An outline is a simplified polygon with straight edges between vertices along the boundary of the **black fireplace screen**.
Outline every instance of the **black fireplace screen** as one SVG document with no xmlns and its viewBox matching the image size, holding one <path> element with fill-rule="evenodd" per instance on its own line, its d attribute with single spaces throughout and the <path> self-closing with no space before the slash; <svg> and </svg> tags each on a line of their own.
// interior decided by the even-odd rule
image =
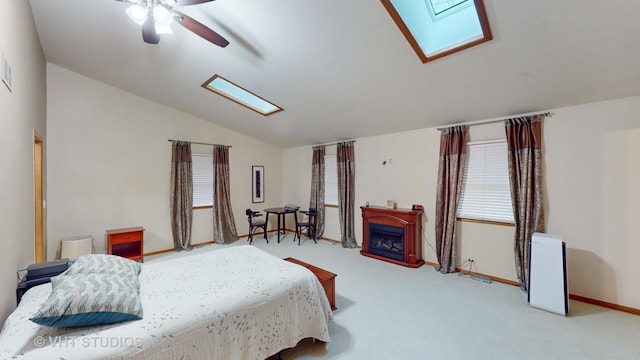
<svg viewBox="0 0 640 360">
<path fill-rule="evenodd" d="M 368 252 L 374 254 L 397 260 L 404 261 L 404 229 L 405 228 L 373 223 L 369 223 L 369 237 Z"/>
</svg>

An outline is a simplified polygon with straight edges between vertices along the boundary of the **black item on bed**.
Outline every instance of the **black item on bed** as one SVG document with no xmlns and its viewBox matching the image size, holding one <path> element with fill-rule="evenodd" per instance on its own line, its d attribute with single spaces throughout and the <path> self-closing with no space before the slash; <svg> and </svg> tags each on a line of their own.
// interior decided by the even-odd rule
<svg viewBox="0 0 640 360">
<path fill-rule="evenodd" d="M 18 283 L 16 291 L 16 296 L 17 304 L 19 304 L 22 297 L 26 291 L 35 286 L 50 282 L 50 278 L 58 275 L 67 270 L 72 263 L 72 260 L 68 259 L 64 259 L 56 261 L 29 265 L 27 269 L 22 269 L 17 272 L 19 282 Z"/>
</svg>

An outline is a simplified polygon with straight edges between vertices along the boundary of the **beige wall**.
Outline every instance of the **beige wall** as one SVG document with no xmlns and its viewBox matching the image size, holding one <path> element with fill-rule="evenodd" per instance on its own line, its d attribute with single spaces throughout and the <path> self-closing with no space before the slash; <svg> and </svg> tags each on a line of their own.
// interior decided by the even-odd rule
<svg viewBox="0 0 640 360">
<path fill-rule="evenodd" d="M 545 123 L 546 167 L 548 183 L 548 232 L 562 235 L 567 243 L 568 251 L 567 260 L 569 275 L 569 286 L 572 293 L 640 309 L 640 288 L 637 281 L 639 268 L 636 255 L 640 254 L 640 243 L 637 228 L 640 216 L 640 96 L 559 109 L 554 111 L 556 115 Z"/>
<path fill-rule="evenodd" d="M 0 177 L 0 227 L 2 234 L 0 241 L 0 251 L 3 255 L 0 266 L 0 321 L 4 319 L 15 306 L 16 270 L 25 268 L 35 261 L 33 183 L 33 138 L 35 130 L 43 140 L 46 148 L 46 101 L 45 62 L 33 21 L 28 0 L 2 0 L 0 4 L 0 50 L 11 65 L 13 72 L 13 92 L 9 92 L 4 83 L 0 83 L 0 154 L 2 154 Z"/>
<path fill-rule="evenodd" d="M 545 121 L 544 132 L 547 202 L 547 232 L 563 236 L 568 248 L 567 260 L 570 292 L 579 295 L 640 309 L 640 289 L 634 279 L 639 270 L 633 255 L 640 253 L 640 247 L 633 225 L 640 217 L 640 96 L 552 110 L 555 115 Z M 438 167 L 439 133 L 435 127 L 356 140 L 356 204 L 361 207 L 367 201 L 374 205 L 385 205 L 387 199 L 394 199 L 402 209 L 419 202 L 425 206 L 423 258 L 436 263 L 434 233 L 435 194 Z M 474 271 L 516 282 L 513 254 L 513 227 L 463 222 L 458 227 L 458 264 L 467 257 L 475 260 Z M 310 180 L 311 147 L 285 149 L 284 162 L 287 167 L 298 169 L 299 176 L 285 178 L 284 200 L 288 202 L 308 204 Z M 505 138 L 502 123 L 471 126 L 470 135 L 472 140 Z M 328 209 L 325 237 L 340 240 L 336 209 Z M 362 243 L 360 209 L 356 207 L 357 242 Z M 390 163 L 382 167 L 382 161 L 390 159 Z"/>
<path fill-rule="evenodd" d="M 282 204 L 282 149 L 256 140 L 77 74 L 48 63 L 47 68 L 48 87 L 49 183 L 49 213 L 48 236 L 50 240 L 48 255 L 53 260 L 60 238 L 83 234 L 93 235 L 97 252 L 106 252 L 105 229 L 142 226 L 146 229 L 144 251 L 150 252 L 173 248 L 169 215 L 169 188 L 171 145 L 168 139 L 232 145 L 230 157 L 231 200 L 239 235 L 247 234 L 247 222 L 243 210 L 252 206 L 260 209 Z M 192 243 L 212 241 L 212 210 L 206 209 L 194 211 Z M 266 202 L 262 204 L 251 204 L 251 165 L 265 165 Z M 212 147 L 198 147 L 210 151 Z"/>
</svg>

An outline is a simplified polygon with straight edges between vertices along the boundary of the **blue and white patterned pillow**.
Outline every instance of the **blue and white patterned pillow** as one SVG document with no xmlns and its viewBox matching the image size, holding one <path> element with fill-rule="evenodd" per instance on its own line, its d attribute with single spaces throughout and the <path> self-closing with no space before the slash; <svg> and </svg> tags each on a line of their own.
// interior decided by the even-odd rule
<svg viewBox="0 0 640 360">
<path fill-rule="evenodd" d="M 141 270 L 141 265 L 139 262 L 119 256 L 104 254 L 87 254 L 79 257 L 62 275 L 89 274 L 89 273 L 108 274 L 114 274 L 129 277 L 137 277 Z"/>
<path fill-rule="evenodd" d="M 30 320 L 38 324 L 51 327 L 79 327 L 113 323 L 125 321 L 142 319 L 142 306 L 139 296 L 139 284 L 136 278 L 127 277 L 111 274 L 79 274 L 75 275 L 61 275 L 51 278 L 52 292 L 46 301 Z"/>
</svg>

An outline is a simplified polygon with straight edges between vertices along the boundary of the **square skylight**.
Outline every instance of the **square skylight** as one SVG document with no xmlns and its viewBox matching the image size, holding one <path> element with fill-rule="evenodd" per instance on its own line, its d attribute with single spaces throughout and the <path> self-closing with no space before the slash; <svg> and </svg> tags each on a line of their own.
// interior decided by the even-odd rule
<svg viewBox="0 0 640 360">
<path fill-rule="evenodd" d="M 280 107 L 231 82 L 216 74 L 205 82 L 202 86 L 204 88 L 227 98 L 235 102 L 259 113 L 266 116 L 284 110 Z"/>
<path fill-rule="evenodd" d="M 482 0 L 380 0 L 418 55 L 424 63 L 468 48 L 490 40 L 492 37 L 484 5 Z"/>
</svg>

